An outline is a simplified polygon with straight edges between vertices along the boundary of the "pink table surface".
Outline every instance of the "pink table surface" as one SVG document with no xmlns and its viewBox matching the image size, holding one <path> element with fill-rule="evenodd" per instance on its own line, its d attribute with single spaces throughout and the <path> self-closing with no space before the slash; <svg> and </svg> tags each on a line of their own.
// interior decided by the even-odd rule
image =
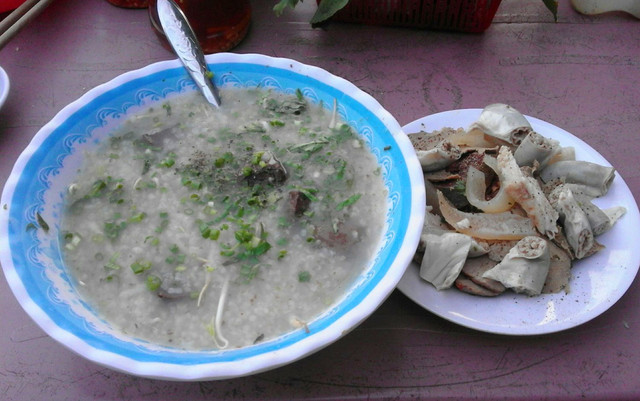
<svg viewBox="0 0 640 401">
<path fill-rule="evenodd" d="M 128 376 L 90 363 L 50 339 L 20 308 L 2 275 L 0 282 L 0 400 L 111 400 L 388 399 L 616 399 L 640 399 L 640 285 L 637 279 L 623 298 L 606 313 L 579 327 L 551 335 L 514 337 L 486 334 L 457 326 L 431 314 L 396 291 L 369 319 L 341 340 L 303 360 L 269 372 L 234 380 L 188 383 L 165 382 Z M 539 0 L 504 0 L 490 29 L 479 35 L 334 23 L 325 29 L 311 29 L 307 22 L 316 2 L 308 0 L 298 9 L 277 19 L 270 10 L 276 0 L 255 0 L 252 27 L 248 37 L 234 51 L 292 58 L 322 68 L 351 81 L 375 97 L 402 125 L 425 115 L 450 109 L 482 107 L 493 102 L 509 103 L 529 115 L 549 121 L 583 139 L 614 164 L 636 197 L 640 198 L 640 174 L 637 161 L 640 148 L 640 21 L 620 12 L 590 18 L 576 13 L 565 0 L 560 6 L 560 21 L 555 24 Z M 57 0 L 0 52 L 0 64 L 11 77 L 11 92 L 0 114 L 0 183 L 5 181 L 17 156 L 43 124 L 87 90 L 122 73 L 174 56 L 160 45 L 149 26 L 146 11 L 118 9 L 101 0 Z"/>
</svg>

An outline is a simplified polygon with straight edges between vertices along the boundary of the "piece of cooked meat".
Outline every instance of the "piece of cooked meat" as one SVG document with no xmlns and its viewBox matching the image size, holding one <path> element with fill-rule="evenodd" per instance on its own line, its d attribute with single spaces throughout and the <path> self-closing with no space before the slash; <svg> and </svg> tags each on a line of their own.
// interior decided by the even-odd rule
<svg viewBox="0 0 640 401">
<path fill-rule="evenodd" d="M 569 283 L 571 276 L 571 269 L 572 263 L 571 256 L 564 250 L 549 240 L 550 260 L 550 265 L 546 280 L 541 293 L 558 293 L 562 291 L 569 292 Z"/>
<path fill-rule="evenodd" d="M 454 285 L 460 290 L 466 293 L 479 296 L 492 297 L 501 294 L 494 292 L 479 285 L 474 282 L 469 278 L 465 276 L 461 275 L 455 280 Z"/>
<path fill-rule="evenodd" d="M 463 266 L 462 273 L 478 285 L 495 293 L 503 293 L 506 289 L 504 285 L 498 281 L 482 277 L 484 273 L 494 267 L 497 263 L 485 255 L 473 258 L 468 258 Z"/>
<path fill-rule="evenodd" d="M 456 133 L 464 132 L 462 128 L 456 129 L 446 127 L 440 130 L 431 132 L 421 131 L 416 133 L 412 133 L 408 136 L 413 146 L 417 150 L 421 150 L 426 151 L 434 148 L 441 142 L 446 139 L 450 136 Z"/>
<path fill-rule="evenodd" d="M 289 202 L 291 209 L 296 217 L 300 217 L 307 211 L 309 207 L 311 202 L 310 198 L 305 195 L 302 191 L 297 190 L 293 190 L 289 192 Z"/>
</svg>

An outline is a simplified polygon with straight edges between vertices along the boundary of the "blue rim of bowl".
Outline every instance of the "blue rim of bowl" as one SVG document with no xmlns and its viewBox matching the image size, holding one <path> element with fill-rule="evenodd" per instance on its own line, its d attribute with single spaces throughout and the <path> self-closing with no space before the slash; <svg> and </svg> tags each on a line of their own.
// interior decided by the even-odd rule
<svg viewBox="0 0 640 401">
<path fill-rule="evenodd" d="M 378 261 L 337 306 L 309 324 L 311 333 L 298 330 L 264 343 L 238 349 L 218 351 L 186 351 L 164 347 L 148 347 L 143 341 L 128 341 L 97 330 L 63 301 L 51 303 L 58 295 L 43 273 L 34 272 L 33 265 L 39 262 L 33 254 L 40 244 L 37 232 L 24 229 L 29 224 L 37 224 L 37 214 L 43 212 L 45 193 L 51 185 L 49 178 L 58 174 L 66 158 L 77 144 L 99 140 L 97 132 L 109 120 L 123 118 L 131 107 L 141 106 L 146 100 L 159 101 L 178 93 L 196 89 L 177 60 L 161 62 L 122 75 L 92 90 L 65 108 L 48 124 L 40 130 L 19 158 L 3 190 L 0 226 L 0 244 L 8 251 L 0 254 L 3 269 L 14 294 L 27 313 L 51 336 L 69 348 L 94 362 L 136 375 L 179 380 L 211 379 L 240 376 L 272 368 L 294 361 L 335 341 L 371 314 L 396 286 L 415 251 L 424 216 L 424 185 L 418 161 L 408 139 L 397 122 L 379 103 L 347 81 L 321 69 L 290 60 L 253 54 L 247 55 L 225 53 L 206 56 L 218 86 L 262 86 L 293 93 L 302 86 L 303 93 L 314 101 L 332 104 L 331 99 L 337 99 L 340 113 L 370 145 L 381 167 L 389 193 L 388 229 L 377 256 Z M 65 277 L 62 261 L 54 262 L 55 268 Z"/>
</svg>

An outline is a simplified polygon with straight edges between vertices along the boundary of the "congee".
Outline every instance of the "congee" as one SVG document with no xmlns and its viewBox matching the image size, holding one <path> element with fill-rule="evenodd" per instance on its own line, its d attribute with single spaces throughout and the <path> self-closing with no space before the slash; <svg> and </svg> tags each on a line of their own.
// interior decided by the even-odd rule
<svg viewBox="0 0 640 401">
<path fill-rule="evenodd" d="M 219 110 L 207 105 L 199 94 L 182 94 L 128 117 L 117 130 L 93 150 L 86 151 L 76 179 L 69 185 L 61 232 L 65 261 L 77 282 L 78 291 L 106 321 L 125 334 L 159 344 L 187 349 L 217 349 L 248 346 L 294 330 L 309 330 L 308 323 L 339 300 L 368 265 L 380 242 L 387 214 L 386 193 L 379 167 L 367 144 L 329 108 L 306 100 L 300 91 L 290 95 L 264 89 L 223 89 L 223 105 Z"/>
</svg>

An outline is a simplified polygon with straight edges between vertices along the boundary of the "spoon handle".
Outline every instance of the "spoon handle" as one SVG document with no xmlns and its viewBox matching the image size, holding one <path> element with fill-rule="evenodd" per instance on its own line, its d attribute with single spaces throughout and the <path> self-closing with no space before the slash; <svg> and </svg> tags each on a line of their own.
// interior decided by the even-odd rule
<svg viewBox="0 0 640 401">
<path fill-rule="evenodd" d="M 220 107 L 221 101 L 217 89 L 213 83 L 201 48 L 193 30 L 181 9 L 176 4 L 173 0 L 157 0 L 157 9 L 160 23 L 165 34 L 174 51 L 183 63 L 192 78 L 201 91 L 208 102 L 217 107 Z"/>
</svg>

